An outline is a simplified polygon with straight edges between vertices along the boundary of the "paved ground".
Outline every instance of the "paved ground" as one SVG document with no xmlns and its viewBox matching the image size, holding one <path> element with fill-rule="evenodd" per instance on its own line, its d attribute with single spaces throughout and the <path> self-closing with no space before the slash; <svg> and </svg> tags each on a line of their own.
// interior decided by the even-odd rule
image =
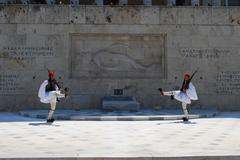
<svg viewBox="0 0 240 160">
<path fill-rule="evenodd" d="M 44 120 L 35 119 L 23 117 L 12 113 L 0 113 L 0 158 L 12 158 L 16 157 L 20 158 L 41 157 L 119 157 L 167 157 L 212 156 L 224 156 L 235 155 L 236 160 L 240 158 L 240 113 L 223 113 L 217 117 L 213 118 L 194 119 L 187 123 L 180 121 L 57 121 L 51 125 L 46 124 Z M 224 160 L 229 159 L 224 157 Z"/>
</svg>

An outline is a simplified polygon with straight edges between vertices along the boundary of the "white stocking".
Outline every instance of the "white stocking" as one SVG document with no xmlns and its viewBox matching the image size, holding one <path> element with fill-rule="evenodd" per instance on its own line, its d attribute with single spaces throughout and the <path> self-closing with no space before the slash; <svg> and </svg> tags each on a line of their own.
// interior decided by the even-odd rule
<svg viewBox="0 0 240 160">
<path fill-rule="evenodd" d="M 163 95 L 169 96 L 173 96 L 177 93 L 174 91 L 169 91 L 167 92 L 163 92 Z"/>
<path fill-rule="evenodd" d="M 54 111 L 55 111 L 56 106 L 56 102 L 52 102 L 50 103 L 51 107 L 48 114 L 48 119 L 47 117 L 48 120 L 52 119 Z"/>
<path fill-rule="evenodd" d="M 182 107 L 185 117 L 188 118 L 188 114 L 187 105 L 186 103 L 182 102 Z"/>
</svg>

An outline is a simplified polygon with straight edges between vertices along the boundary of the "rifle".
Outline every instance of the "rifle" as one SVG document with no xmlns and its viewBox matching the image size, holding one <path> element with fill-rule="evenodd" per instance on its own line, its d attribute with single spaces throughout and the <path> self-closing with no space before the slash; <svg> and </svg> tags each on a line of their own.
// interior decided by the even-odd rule
<svg viewBox="0 0 240 160">
<path fill-rule="evenodd" d="M 181 91 L 182 91 L 183 93 L 184 89 L 188 89 L 189 84 L 193 77 L 197 72 L 199 70 L 194 71 L 194 72 L 190 78 L 190 79 L 185 82 L 185 78 L 182 85 L 182 86 L 180 90 Z"/>
<path fill-rule="evenodd" d="M 191 77 L 190 78 L 189 83 L 193 77 L 198 71 L 199 70 L 195 70 Z"/>
</svg>

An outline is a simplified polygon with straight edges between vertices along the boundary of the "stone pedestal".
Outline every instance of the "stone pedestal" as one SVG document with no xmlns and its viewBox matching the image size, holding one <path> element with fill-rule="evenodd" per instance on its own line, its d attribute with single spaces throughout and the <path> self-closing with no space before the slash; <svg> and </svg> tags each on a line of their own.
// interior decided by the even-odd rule
<svg viewBox="0 0 240 160">
<path fill-rule="evenodd" d="M 134 111 L 138 111 L 140 108 L 140 103 L 136 101 L 133 97 L 129 97 L 115 96 L 107 96 L 102 99 L 102 108 L 108 110 L 123 110 Z"/>
</svg>

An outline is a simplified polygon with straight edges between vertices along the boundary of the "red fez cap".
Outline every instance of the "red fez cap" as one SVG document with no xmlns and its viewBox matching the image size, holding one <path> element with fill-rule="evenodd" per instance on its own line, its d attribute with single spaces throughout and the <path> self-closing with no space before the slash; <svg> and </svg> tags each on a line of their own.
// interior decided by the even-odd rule
<svg viewBox="0 0 240 160">
<path fill-rule="evenodd" d="M 50 71 L 49 72 L 48 74 L 49 78 L 55 78 L 55 73 Z"/>
<path fill-rule="evenodd" d="M 185 77 L 190 77 L 190 74 L 189 73 L 185 73 L 184 76 Z"/>
</svg>

